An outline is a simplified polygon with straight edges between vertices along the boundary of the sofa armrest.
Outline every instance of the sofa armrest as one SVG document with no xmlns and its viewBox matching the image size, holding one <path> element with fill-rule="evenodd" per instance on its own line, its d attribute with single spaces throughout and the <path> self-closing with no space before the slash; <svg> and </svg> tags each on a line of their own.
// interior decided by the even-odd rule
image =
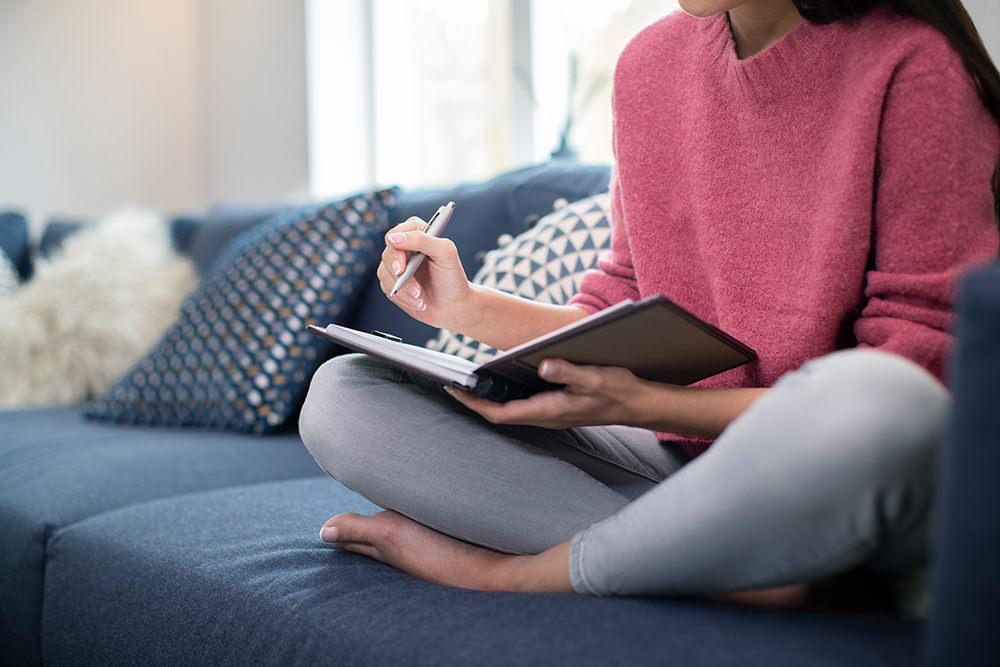
<svg viewBox="0 0 1000 667">
<path fill-rule="evenodd" d="M 1000 392 L 1000 263 L 968 275 L 962 285 L 959 306 L 956 353 L 951 374 L 955 401 L 951 425 L 941 458 L 942 474 L 940 485 L 941 512 L 936 543 L 932 614 L 925 633 L 924 659 L 925 665 L 993 665 L 1000 656 L 1000 634 L 994 626 L 1000 617 L 1000 510 Z"/>
</svg>

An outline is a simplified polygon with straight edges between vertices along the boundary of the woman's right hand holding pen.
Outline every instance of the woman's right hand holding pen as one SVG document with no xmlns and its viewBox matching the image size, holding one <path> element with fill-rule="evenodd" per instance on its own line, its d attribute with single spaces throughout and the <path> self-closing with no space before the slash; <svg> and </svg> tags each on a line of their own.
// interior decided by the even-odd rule
<svg viewBox="0 0 1000 667">
<path fill-rule="evenodd" d="M 386 245 L 377 273 L 383 292 L 410 316 L 429 325 L 460 331 L 469 327 L 465 321 L 474 310 L 475 291 L 467 278 L 454 243 L 447 238 L 435 237 L 425 233 L 426 223 L 418 217 L 412 217 L 388 231 L 385 237 Z M 403 271 L 412 252 L 422 252 L 426 257 L 414 276 L 392 297 L 391 293 L 394 285 Z"/>
<path fill-rule="evenodd" d="M 587 314 L 581 308 L 538 303 L 497 290 L 469 283 L 455 245 L 450 239 L 425 232 L 427 226 L 421 218 L 413 217 L 389 230 L 386 235 L 386 245 L 377 274 L 383 292 L 410 316 L 429 325 L 468 335 L 498 349 L 506 349 L 583 317 Z M 411 278 L 393 295 L 393 289 L 414 252 L 422 253 L 426 257 Z"/>
</svg>

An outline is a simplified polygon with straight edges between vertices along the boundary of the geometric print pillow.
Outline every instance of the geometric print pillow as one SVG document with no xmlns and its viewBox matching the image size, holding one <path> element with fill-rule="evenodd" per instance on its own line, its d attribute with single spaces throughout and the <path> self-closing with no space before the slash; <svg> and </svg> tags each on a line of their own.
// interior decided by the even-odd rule
<svg viewBox="0 0 1000 667">
<path fill-rule="evenodd" d="M 284 213 L 235 237 L 212 266 L 194 293 L 183 302 L 178 318 L 157 345 L 110 387 L 85 406 L 84 413 L 91 418 L 138 425 L 197 426 L 263 434 L 276 430 L 298 412 L 313 372 L 329 355 L 333 346 L 306 330 L 306 324 L 342 321 L 359 287 L 377 264 L 397 191 L 390 189 L 347 198 L 341 202 Z"/>
<path fill-rule="evenodd" d="M 578 291 L 584 272 L 596 266 L 599 255 L 610 247 L 609 193 L 601 193 L 558 208 L 538 221 L 535 226 L 486 254 L 482 266 L 473 278 L 473 282 L 498 289 L 542 303 L 565 304 Z M 426 347 L 482 363 L 494 355 L 496 350 L 465 335 L 441 330 L 437 336 L 427 343 Z"/>
</svg>

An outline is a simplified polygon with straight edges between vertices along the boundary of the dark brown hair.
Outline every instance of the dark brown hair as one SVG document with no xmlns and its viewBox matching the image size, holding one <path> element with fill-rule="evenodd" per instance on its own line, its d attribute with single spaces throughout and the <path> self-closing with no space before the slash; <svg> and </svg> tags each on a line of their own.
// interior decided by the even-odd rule
<svg viewBox="0 0 1000 667">
<path fill-rule="evenodd" d="M 831 23 L 839 20 L 859 17 L 877 5 L 887 4 L 900 13 L 912 16 L 927 22 L 942 33 L 961 57 L 975 83 L 982 103 L 1000 124 L 1000 74 L 990 58 L 972 21 L 960 0 L 793 0 L 800 14 L 811 23 Z M 1000 163 L 998 163 L 992 178 L 994 197 L 995 215 L 1000 223 Z"/>
</svg>

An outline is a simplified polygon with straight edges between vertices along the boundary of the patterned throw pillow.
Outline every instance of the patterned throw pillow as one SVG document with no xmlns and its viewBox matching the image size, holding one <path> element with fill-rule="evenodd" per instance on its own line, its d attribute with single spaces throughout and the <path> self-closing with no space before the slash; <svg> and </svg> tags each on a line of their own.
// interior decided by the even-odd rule
<svg viewBox="0 0 1000 667">
<path fill-rule="evenodd" d="M 178 320 L 150 352 L 111 387 L 85 407 L 85 414 L 94 418 L 132 424 L 224 428 L 260 434 L 275 430 L 296 413 L 312 374 L 330 352 L 330 344 L 306 331 L 305 324 L 336 322 L 342 318 L 359 286 L 376 264 L 389 223 L 389 208 L 395 203 L 396 189 L 351 197 L 337 203 L 285 213 L 240 235 L 223 251 L 198 288 L 182 305 Z"/>
<path fill-rule="evenodd" d="M 544 303 L 564 304 L 577 292 L 584 273 L 595 266 L 599 255 L 610 247 L 609 197 L 606 192 L 565 205 L 543 218 L 532 228 L 486 254 L 483 265 L 473 278 L 474 282 Z M 496 350 L 465 335 L 441 330 L 436 338 L 427 343 L 427 347 L 482 363 L 494 355 Z"/>
</svg>

